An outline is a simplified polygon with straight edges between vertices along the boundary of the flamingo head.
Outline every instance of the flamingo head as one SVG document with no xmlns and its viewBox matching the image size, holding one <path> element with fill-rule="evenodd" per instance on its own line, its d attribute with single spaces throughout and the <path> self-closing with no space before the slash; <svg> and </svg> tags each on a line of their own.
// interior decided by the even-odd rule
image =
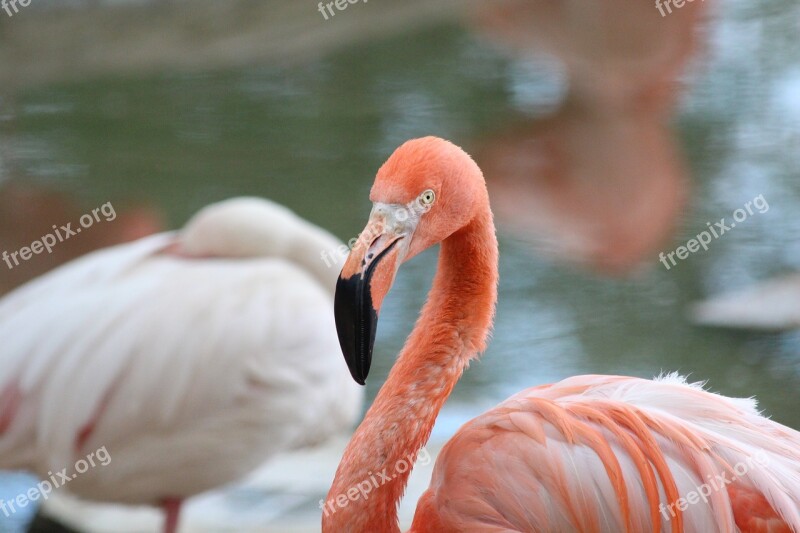
<svg viewBox="0 0 800 533">
<path fill-rule="evenodd" d="M 367 225 L 351 250 L 338 280 L 335 299 L 335 317 L 341 347 L 353 379 L 363 386 L 370 368 L 378 317 L 383 299 L 390 289 L 400 265 L 422 251 L 442 241 L 469 224 L 480 208 L 488 202 L 485 183 L 481 171 L 467 153 L 450 142 L 433 136 L 409 141 L 398 148 L 378 171 L 370 196 L 373 206 Z"/>
</svg>

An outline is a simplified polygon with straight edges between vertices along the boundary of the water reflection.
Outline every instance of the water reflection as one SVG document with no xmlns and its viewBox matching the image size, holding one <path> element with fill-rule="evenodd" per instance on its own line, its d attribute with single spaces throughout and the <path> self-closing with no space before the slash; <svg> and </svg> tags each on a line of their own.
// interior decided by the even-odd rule
<svg viewBox="0 0 800 533">
<path fill-rule="evenodd" d="M 692 316 L 695 321 L 703 325 L 770 331 L 776 331 L 800 329 L 800 274 L 794 273 L 754 285 L 742 290 L 715 296 L 706 301 L 699 303 L 692 308 Z"/>
<path fill-rule="evenodd" d="M 688 178 L 682 157 L 678 154 L 668 128 L 650 113 L 620 110 L 608 114 L 607 109 L 583 108 L 569 101 L 554 117 L 530 121 L 482 143 L 476 154 L 476 159 L 487 174 L 495 212 L 501 226 L 533 244 L 536 252 L 553 255 L 561 259 L 581 263 L 604 272 L 625 273 L 647 261 L 667 244 L 683 213 L 687 195 Z"/>
<path fill-rule="evenodd" d="M 478 29 L 518 55 L 538 57 L 548 53 L 564 72 L 565 89 L 560 108 L 544 116 L 532 117 L 481 143 L 476 157 L 489 177 L 494 208 L 500 222 L 512 232 L 535 243 L 536 251 L 583 263 L 606 272 L 623 273 L 639 265 L 669 238 L 685 205 L 688 177 L 668 123 L 682 88 L 678 78 L 697 47 L 703 3 L 693 3 L 665 18 L 651 5 L 617 1 L 588 6 L 576 2 L 508 1 L 482 7 L 475 23 Z M 523 86 L 542 86 L 534 81 Z"/>
<path fill-rule="evenodd" d="M 694 45 L 684 37 L 700 13 L 689 9 L 640 28 L 636 42 L 620 41 L 620 49 L 648 52 L 646 61 L 608 53 L 593 63 L 580 59 L 587 48 L 566 49 L 545 30 L 563 19 L 556 9 L 524 35 L 504 23 L 528 20 L 524 11 L 479 16 L 478 29 L 449 23 L 378 40 L 290 66 L 273 65 L 168 73 L 132 78 L 106 77 L 31 87 L 19 92 L 0 122 L 3 172 L 15 180 L 0 193 L 3 246 L 15 246 L 77 209 L 113 201 L 163 213 L 165 226 L 177 227 L 202 205 L 236 195 L 261 195 L 288 205 L 302 216 L 348 240 L 359 231 L 370 208 L 366 194 L 377 166 L 397 144 L 409 137 L 433 134 L 447 137 L 475 152 L 487 169 L 497 212 L 511 230 L 514 224 L 537 225 L 559 246 L 570 245 L 591 264 L 614 271 L 645 261 L 630 280 L 602 279 L 537 253 L 514 231 L 502 232 L 500 302 L 494 339 L 482 361 L 472 366 L 449 401 L 435 436 L 446 437 L 457 423 L 523 387 L 581 373 L 607 373 L 652 376 L 664 370 L 680 370 L 728 395 L 757 396 L 766 412 L 780 421 L 800 428 L 799 336 L 795 333 L 769 335 L 694 328 L 684 317 L 690 301 L 800 267 L 800 185 L 796 177 L 800 161 L 800 52 L 795 43 L 800 6 L 788 1 L 729 1 L 711 17 L 708 43 L 690 77 L 678 77 Z M 413 323 L 435 269 L 435 253 L 425 253 L 405 268 L 385 303 L 368 391 L 375 393 Z M 657 252 L 670 250 L 761 193 L 772 208 L 667 272 L 658 262 Z M 518 47 L 570 51 L 563 70 L 515 56 L 487 42 L 487 33 L 499 30 L 502 40 Z M 611 15 L 598 6 L 600 19 L 609 24 L 626 24 L 627 5 Z M 661 39 L 675 39 L 667 59 L 651 61 Z M 36 200 L 40 189 L 65 191 L 71 199 Z M 7 288 L 22 281 L 22 274 L 0 270 L 0 283 Z M 677 149 L 663 125 L 676 108 Z M 684 98 L 677 98 L 676 84 L 686 85 Z M 532 202 L 521 211 L 518 198 Z"/>
</svg>

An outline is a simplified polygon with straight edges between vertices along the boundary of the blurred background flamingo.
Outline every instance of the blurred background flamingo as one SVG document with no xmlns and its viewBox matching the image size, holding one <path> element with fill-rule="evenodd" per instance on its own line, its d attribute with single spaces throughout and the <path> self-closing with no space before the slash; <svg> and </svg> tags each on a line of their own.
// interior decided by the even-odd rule
<svg viewBox="0 0 800 533">
<path fill-rule="evenodd" d="M 362 394 L 340 363 L 331 309 L 337 254 L 324 263 L 320 252 L 339 249 L 340 241 L 280 206 L 261 199 L 234 199 L 202 209 L 179 233 L 164 233 L 89 254 L 25 285 L 0 300 L 0 365 L 4 370 L 0 379 L 0 468 L 31 471 L 43 479 L 102 447 L 110 454 L 109 464 L 91 469 L 72 480 L 67 490 L 89 500 L 130 504 L 163 504 L 166 511 L 166 532 L 176 532 L 180 500 L 245 477 L 277 452 L 321 443 L 338 432 L 348 429 L 360 413 Z"/>
</svg>

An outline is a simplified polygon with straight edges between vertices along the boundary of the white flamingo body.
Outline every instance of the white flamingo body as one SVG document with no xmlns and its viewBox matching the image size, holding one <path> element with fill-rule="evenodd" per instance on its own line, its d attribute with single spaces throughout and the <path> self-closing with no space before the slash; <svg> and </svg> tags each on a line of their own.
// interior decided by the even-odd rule
<svg viewBox="0 0 800 533">
<path fill-rule="evenodd" d="M 206 208 L 181 233 L 166 233 L 91 254 L 26 285 L 0 302 L 0 468 L 29 470 L 45 478 L 104 446 L 112 458 L 110 465 L 94 468 L 70 482 L 69 490 L 91 500 L 151 505 L 166 499 L 181 499 L 241 478 L 278 451 L 315 443 L 351 426 L 360 412 L 362 393 L 341 363 L 331 307 L 337 268 L 327 268 L 319 252 L 336 248 L 340 242 L 279 206 L 261 200 L 237 199 Z"/>
</svg>

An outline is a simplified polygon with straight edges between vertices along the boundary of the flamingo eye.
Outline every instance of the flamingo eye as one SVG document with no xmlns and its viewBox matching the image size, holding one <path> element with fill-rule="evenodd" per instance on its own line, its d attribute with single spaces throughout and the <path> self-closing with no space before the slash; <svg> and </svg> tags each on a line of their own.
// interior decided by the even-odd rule
<svg viewBox="0 0 800 533">
<path fill-rule="evenodd" d="M 421 202 L 424 206 L 429 206 L 433 204 L 435 200 L 435 193 L 432 189 L 428 189 L 421 194 L 419 198 Z"/>
</svg>

